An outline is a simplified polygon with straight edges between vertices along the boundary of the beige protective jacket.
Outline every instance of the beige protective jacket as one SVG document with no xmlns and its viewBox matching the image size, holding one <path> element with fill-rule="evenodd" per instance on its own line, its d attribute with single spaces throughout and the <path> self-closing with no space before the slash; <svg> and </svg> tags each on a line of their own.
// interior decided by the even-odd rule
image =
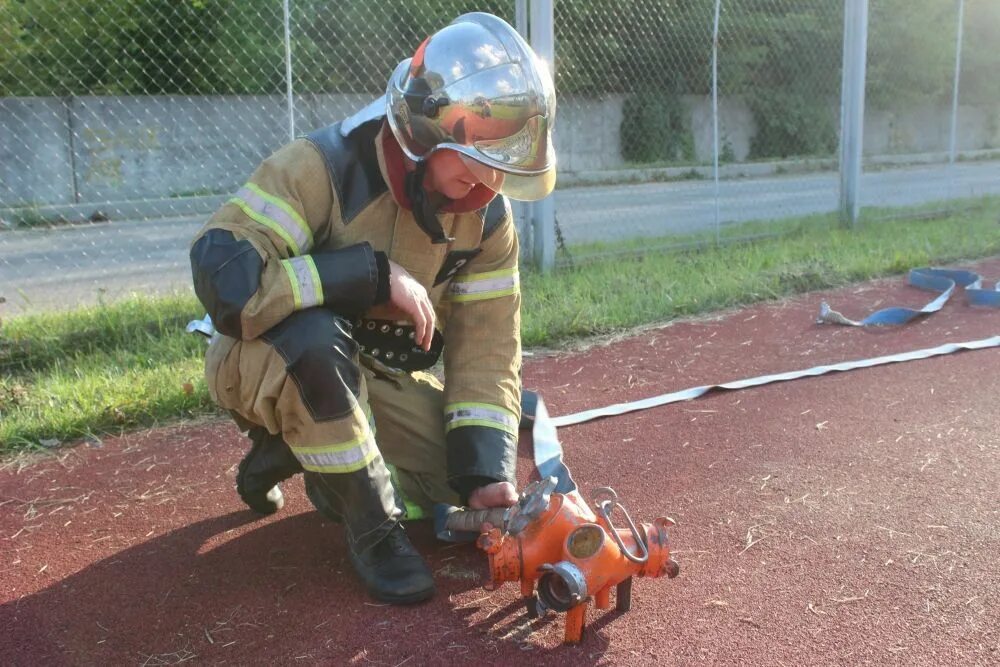
<svg viewBox="0 0 1000 667">
<path fill-rule="evenodd" d="M 436 310 L 444 357 L 448 482 L 461 494 L 490 481 L 514 481 L 516 436 L 520 413 L 520 302 L 517 237 L 508 201 L 480 187 L 436 216 L 450 242 L 435 244 L 416 223 L 402 185 L 405 173 L 400 149 L 380 118 L 343 133 L 341 122 L 288 144 L 263 162 L 240 190 L 208 222 L 195 239 L 191 253 L 196 292 L 223 336 L 246 340 L 259 337 L 294 312 L 310 308 L 328 308 L 353 324 L 353 333 L 367 362 L 381 368 L 411 371 L 432 366 L 434 358 L 405 342 L 411 327 L 387 320 L 388 258 L 399 264 L 425 287 Z"/>
</svg>

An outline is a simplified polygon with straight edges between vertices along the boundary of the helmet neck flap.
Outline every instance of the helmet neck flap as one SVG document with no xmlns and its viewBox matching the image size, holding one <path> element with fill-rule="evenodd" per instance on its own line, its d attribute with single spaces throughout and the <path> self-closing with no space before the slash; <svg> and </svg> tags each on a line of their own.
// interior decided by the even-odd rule
<svg viewBox="0 0 1000 667">
<path fill-rule="evenodd" d="M 446 235 L 437 217 L 438 208 L 425 188 L 423 183 L 426 173 L 427 161 L 417 162 L 415 169 L 406 174 L 404 184 L 405 193 L 411 203 L 412 213 L 418 225 L 428 236 L 434 244 L 449 243 L 455 239 Z M 444 204 L 449 203 L 450 199 L 444 198 Z"/>
</svg>

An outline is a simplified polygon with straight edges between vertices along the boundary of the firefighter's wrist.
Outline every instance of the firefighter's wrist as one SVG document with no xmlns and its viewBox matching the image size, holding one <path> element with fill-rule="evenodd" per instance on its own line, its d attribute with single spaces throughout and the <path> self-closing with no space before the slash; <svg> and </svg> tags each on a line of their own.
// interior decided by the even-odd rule
<svg viewBox="0 0 1000 667">
<path fill-rule="evenodd" d="M 473 509 L 506 508 L 516 503 L 518 498 L 514 485 L 510 482 L 502 481 L 482 486 L 473 490 L 469 498 L 468 507 Z"/>
<path fill-rule="evenodd" d="M 458 494 L 460 498 L 460 502 L 462 506 L 469 506 L 470 499 L 477 490 L 499 481 L 493 478 L 479 475 L 466 475 L 462 476 L 457 476 L 450 479 L 450 485 Z"/>
</svg>

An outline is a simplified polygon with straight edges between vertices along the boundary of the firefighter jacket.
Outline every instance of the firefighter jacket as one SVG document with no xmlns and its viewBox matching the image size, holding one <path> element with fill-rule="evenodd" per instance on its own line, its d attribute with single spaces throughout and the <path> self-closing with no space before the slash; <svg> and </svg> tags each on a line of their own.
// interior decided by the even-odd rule
<svg viewBox="0 0 1000 667">
<path fill-rule="evenodd" d="M 346 120 L 291 142 L 266 159 L 231 199 L 208 222 L 192 243 L 191 258 L 196 292 L 223 336 L 246 340 L 259 337 L 297 310 L 324 307 L 348 320 L 365 362 L 384 368 L 412 371 L 430 367 L 443 348 L 445 383 L 445 432 L 448 483 L 463 497 L 478 486 L 497 481 L 514 481 L 517 427 L 520 419 L 520 298 L 518 270 L 518 242 L 508 200 L 479 185 L 464 199 L 450 204 L 436 215 L 449 242 L 435 244 L 414 220 L 404 188 L 405 170 L 402 151 L 380 117 L 349 127 Z M 384 304 L 389 298 L 389 258 L 400 265 L 425 287 L 437 313 L 437 331 L 431 355 L 413 346 L 406 323 L 392 321 Z"/>
</svg>

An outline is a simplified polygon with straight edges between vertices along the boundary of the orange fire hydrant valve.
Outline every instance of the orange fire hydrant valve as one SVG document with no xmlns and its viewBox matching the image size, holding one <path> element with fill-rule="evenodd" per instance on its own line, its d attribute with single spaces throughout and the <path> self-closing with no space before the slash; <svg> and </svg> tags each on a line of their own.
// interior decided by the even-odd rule
<svg viewBox="0 0 1000 667">
<path fill-rule="evenodd" d="M 552 478 L 536 482 L 526 488 L 519 501 L 507 514 L 502 527 L 495 526 L 480 535 L 476 544 L 488 555 L 491 580 L 487 587 L 491 591 L 506 582 L 519 581 L 529 616 L 533 618 L 550 610 L 566 613 L 565 642 L 579 643 L 585 626 L 587 606 L 592 599 L 601 610 L 610 607 L 610 588 L 616 588 L 616 609 L 623 612 L 630 610 L 632 577 L 677 577 L 679 566 L 670 556 L 667 528 L 675 523 L 665 516 L 636 527 L 611 488 L 601 488 L 595 493 L 594 510 L 579 500 L 579 496 L 554 493 L 556 480 Z M 617 509 L 625 520 L 625 528 L 618 528 L 612 522 Z"/>
</svg>

